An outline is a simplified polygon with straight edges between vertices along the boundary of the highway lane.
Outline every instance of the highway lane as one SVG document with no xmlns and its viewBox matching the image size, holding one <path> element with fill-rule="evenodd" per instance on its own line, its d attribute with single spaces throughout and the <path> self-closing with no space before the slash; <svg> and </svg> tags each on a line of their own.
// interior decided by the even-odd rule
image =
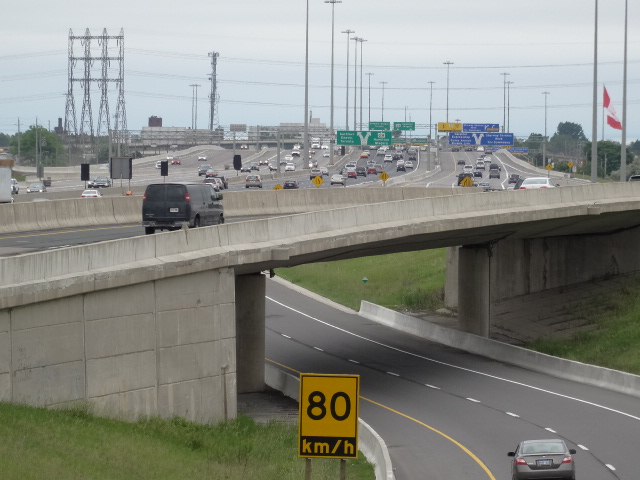
<svg viewBox="0 0 640 480">
<path fill-rule="evenodd" d="M 424 478 L 432 479 L 510 479 L 509 459 L 506 455 L 521 439 L 561 437 L 579 451 L 575 457 L 579 480 L 637 479 L 636 446 L 640 438 L 640 403 L 636 398 L 540 374 L 426 341 L 379 326 L 341 308 L 336 308 L 295 292 L 270 279 L 267 286 L 267 360 L 291 372 L 361 374 L 361 415 L 385 440 L 389 447 L 398 480 Z"/>
</svg>

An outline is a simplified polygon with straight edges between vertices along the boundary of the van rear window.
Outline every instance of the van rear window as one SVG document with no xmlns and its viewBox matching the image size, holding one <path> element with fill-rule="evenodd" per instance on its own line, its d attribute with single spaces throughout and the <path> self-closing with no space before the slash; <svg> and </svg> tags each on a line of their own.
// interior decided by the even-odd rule
<svg viewBox="0 0 640 480">
<path fill-rule="evenodd" d="M 182 185 L 166 185 L 166 201 L 170 202 L 175 201 L 180 201 L 184 200 L 185 196 L 185 187 Z"/>
</svg>

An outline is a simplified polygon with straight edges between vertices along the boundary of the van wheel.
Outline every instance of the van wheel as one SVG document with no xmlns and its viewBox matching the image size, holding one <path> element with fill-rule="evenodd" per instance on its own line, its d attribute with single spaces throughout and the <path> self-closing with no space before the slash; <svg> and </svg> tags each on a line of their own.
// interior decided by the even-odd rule
<svg viewBox="0 0 640 480">
<path fill-rule="evenodd" d="M 153 234 L 155 233 L 155 229 L 152 227 L 145 227 L 145 235 Z"/>
<path fill-rule="evenodd" d="M 199 217 L 195 217 L 194 222 L 194 227 L 192 228 L 196 228 L 200 227 L 200 219 Z"/>
</svg>

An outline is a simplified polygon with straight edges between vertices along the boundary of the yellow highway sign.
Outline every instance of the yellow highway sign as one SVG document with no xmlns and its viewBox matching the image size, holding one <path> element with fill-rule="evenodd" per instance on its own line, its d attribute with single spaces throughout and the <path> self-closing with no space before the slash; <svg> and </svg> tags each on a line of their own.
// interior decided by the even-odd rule
<svg viewBox="0 0 640 480">
<path fill-rule="evenodd" d="M 553 170 L 553 167 L 551 163 L 548 163 L 545 167 L 549 172 L 552 168 Z"/>
<path fill-rule="evenodd" d="M 385 182 L 390 178 L 389 174 L 383 171 L 378 177 L 384 182 Z"/>
<path fill-rule="evenodd" d="M 308 458 L 358 458 L 359 375 L 301 374 L 300 379 L 299 408 L 299 429 L 298 456 Z"/>
<path fill-rule="evenodd" d="M 461 132 L 463 128 L 463 124 L 458 122 L 449 123 L 445 122 L 438 122 L 437 127 L 439 132 Z"/>
<path fill-rule="evenodd" d="M 324 181 L 321 176 L 317 176 L 312 179 L 312 183 L 317 187 L 320 187 L 324 182 Z"/>
<path fill-rule="evenodd" d="M 284 188 L 279 184 L 278 184 L 274 186 L 273 190 L 281 190 Z"/>
<path fill-rule="evenodd" d="M 460 181 L 460 185 L 464 187 L 471 187 L 474 185 L 474 181 L 469 177 L 465 177 Z"/>
<path fill-rule="evenodd" d="M 567 163 L 567 166 L 570 168 L 574 166 L 573 161 L 572 163 L 571 161 Z"/>
</svg>

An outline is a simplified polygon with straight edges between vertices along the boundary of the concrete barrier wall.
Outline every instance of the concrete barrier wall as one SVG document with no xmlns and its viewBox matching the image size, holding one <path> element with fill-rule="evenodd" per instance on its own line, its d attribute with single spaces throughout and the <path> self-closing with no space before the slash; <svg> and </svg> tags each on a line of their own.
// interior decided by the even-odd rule
<svg viewBox="0 0 640 480">
<path fill-rule="evenodd" d="M 361 302 L 360 316 L 392 328 L 455 348 L 557 377 L 600 387 L 634 396 L 640 398 L 640 376 L 563 359 L 540 353 L 427 322 L 368 302 Z"/>
</svg>

